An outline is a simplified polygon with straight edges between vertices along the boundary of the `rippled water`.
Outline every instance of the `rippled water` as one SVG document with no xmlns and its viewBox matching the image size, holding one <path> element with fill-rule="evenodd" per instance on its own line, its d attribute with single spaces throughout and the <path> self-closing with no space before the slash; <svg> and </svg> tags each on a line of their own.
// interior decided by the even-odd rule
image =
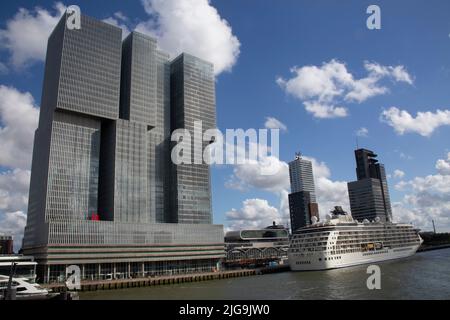
<svg viewBox="0 0 450 320">
<path fill-rule="evenodd" d="M 381 273 L 381 290 L 368 290 L 365 282 L 369 276 L 366 272 L 368 266 L 359 266 L 325 271 L 303 272 L 286 272 L 274 274 L 210 281 L 151 287 L 81 293 L 80 299 L 267 299 L 271 300 L 276 299 L 450 299 L 450 249 L 418 253 L 410 258 L 380 263 Z"/>
</svg>

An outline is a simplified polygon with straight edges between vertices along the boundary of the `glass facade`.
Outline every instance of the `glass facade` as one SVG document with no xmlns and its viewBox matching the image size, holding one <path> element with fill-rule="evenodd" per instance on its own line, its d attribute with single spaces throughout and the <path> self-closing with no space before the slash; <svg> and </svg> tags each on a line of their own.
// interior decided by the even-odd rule
<svg viewBox="0 0 450 320">
<path fill-rule="evenodd" d="M 289 163 L 289 168 L 291 191 L 293 193 L 303 191 L 308 191 L 310 194 L 311 202 L 316 203 L 315 188 L 312 165 L 311 161 L 301 158 L 297 158 Z"/>
<path fill-rule="evenodd" d="M 75 115 L 55 112 L 52 128 L 49 164 L 46 209 L 46 220 L 85 220 L 98 212 L 98 196 L 99 155 L 100 149 L 100 122 L 92 119 L 79 117 Z"/>
<path fill-rule="evenodd" d="M 307 226 L 311 224 L 311 214 L 309 209 L 309 205 L 311 202 L 311 196 L 310 192 L 306 191 L 298 191 L 300 192 L 290 193 L 288 196 L 290 216 L 291 226 L 291 230 L 293 234 L 297 229 Z"/>
<path fill-rule="evenodd" d="M 368 219 L 372 220 L 379 216 L 381 221 L 392 221 L 392 212 L 388 187 L 385 169 L 383 164 L 378 163 L 377 156 L 373 151 L 365 149 L 356 149 L 355 153 L 357 181 L 348 183 L 349 196 L 350 200 L 350 205 L 353 217 L 358 220 Z"/>
<path fill-rule="evenodd" d="M 57 26 L 64 28 L 62 55 L 57 104 L 56 108 L 68 110 L 110 119 L 117 119 L 119 115 L 120 73 L 122 42 L 122 36 L 121 29 L 83 15 L 81 19 L 82 28 L 78 30 L 68 30 L 65 23 Z M 49 88 L 50 91 L 56 88 Z"/>
<path fill-rule="evenodd" d="M 122 52 L 122 68 L 124 71 L 122 74 L 121 111 L 120 109 L 121 118 L 135 122 L 141 122 L 153 127 L 157 125 L 156 118 L 157 90 L 157 67 L 156 40 L 137 32 L 133 32 L 124 40 Z"/>
<path fill-rule="evenodd" d="M 359 221 L 361 221 L 365 219 L 372 220 L 379 216 L 381 221 L 385 221 L 389 218 L 386 215 L 382 187 L 380 180 L 370 178 L 347 183 L 348 187 L 351 210 L 353 218 Z"/>
<path fill-rule="evenodd" d="M 212 224 L 209 166 L 203 165 L 174 167 L 170 158 L 170 133 L 180 126 L 192 130 L 194 120 L 203 120 L 204 130 L 215 127 L 214 78 L 212 64 L 188 55 L 170 61 L 169 55 L 158 50 L 154 39 L 136 32 L 131 33 L 122 43 L 122 29 L 82 15 L 80 30 L 67 30 L 64 15 L 49 38 L 39 125 L 35 134 L 28 215 L 23 244 L 24 252 L 36 256 L 41 274 L 46 281 L 57 280 L 64 265 L 73 264 L 83 265 L 85 274 L 106 277 L 112 273 L 139 275 L 145 268 L 149 272 L 174 272 L 202 270 L 216 264 L 224 255 L 223 226 Z"/>
<path fill-rule="evenodd" d="M 81 280 L 103 280 L 122 279 L 146 277 L 168 276 L 186 274 L 213 272 L 217 267 L 216 263 L 208 259 L 199 259 L 197 260 L 190 260 L 160 261 L 149 262 L 131 263 L 127 262 L 119 263 L 93 264 L 85 264 L 81 265 Z M 57 265 L 49 267 L 44 282 L 62 282 L 65 278 L 65 269 L 67 265 Z"/>
<path fill-rule="evenodd" d="M 209 63 L 187 54 L 182 54 L 171 63 L 171 117 L 172 129 L 188 129 L 192 136 L 194 135 L 194 121 L 202 121 L 202 131 L 215 128 L 215 98 L 213 66 Z M 212 223 L 211 206 L 210 173 L 208 164 L 182 164 L 174 167 L 172 178 L 172 200 L 176 214 L 177 223 L 191 223 L 208 224 Z M 194 163 L 195 152 L 203 159 L 203 151 L 209 142 L 203 142 L 203 149 L 195 148 L 192 152 L 192 163 Z"/>
<path fill-rule="evenodd" d="M 114 212 L 114 221 L 121 222 L 135 222 L 146 223 L 151 221 L 149 214 L 148 206 L 149 194 L 147 180 L 148 165 L 147 160 L 147 126 L 143 124 L 119 119 L 115 124 L 116 128 L 115 133 L 116 154 L 115 155 L 115 190 L 114 201 L 115 205 Z"/>
</svg>

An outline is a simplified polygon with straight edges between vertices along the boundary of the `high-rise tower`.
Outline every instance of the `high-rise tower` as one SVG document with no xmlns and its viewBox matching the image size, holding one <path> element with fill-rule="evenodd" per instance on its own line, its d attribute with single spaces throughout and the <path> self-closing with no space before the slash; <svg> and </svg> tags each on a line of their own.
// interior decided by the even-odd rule
<svg viewBox="0 0 450 320">
<path fill-rule="evenodd" d="M 384 165 L 379 163 L 376 155 L 373 151 L 365 149 L 357 149 L 355 152 L 357 181 L 349 182 L 348 187 L 352 216 L 356 219 L 361 220 L 367 219 L 372 220 L 378 217 L 382 221 L 392 221 L 392 212 L 386 176 Z"/>
<path fill-rule="evenodd" d="M 81 16 L 81 30 L 71 30 L 66 27 L 65 14 L 49 37 L 39 124 L 35 134 L 29 202 L 28 217 L 23 243 L 24 252 L 35 256 L 39 264 L 38 273 L 41 281 L 51 281 L 65 275 L 65 266 L 75 264 L 80 266 L 82 278 L 101 279 L 107 274 L 123 274 L 131 276 L 212 270 L 224 254 L 222 225 L 212 225 L 209 180 L 209 167 L 193 168 L 172 165 L 170 158 L 170 136 L 172 131 L 181 127 L 191 130 L 190 122 L 204 120 L 204 130 L 215 126 L 214 78 L 212 64 L 184 54 L 172 62 L 167 54 L 157 49 L 156 40 L 134 31 L 122 42 L 122 29 L 86 16 Z"/>
<path fill-rule="evenodd" d="M 207 62 L 188 54 L 182 54 L 171 63 L 171 117 L 173 129 L 186 129 L 190 132 L 194 132 L 195 121 L 201 121 L 203 131 L 216 127 L 215 95 L 213 65 Z M 183 164 L 176 166 L 172 172 L 172 210 L 177 212 L 176 222 L 181 223 L 210 224 L 212 219 L 211 212 L 211 199 L 209 165 L 202 163 L 194 164 L 195 154 L 203 159 L 203 151 L 208 142 L 204 142 L 200 150 L 194 147 L 191 153 L 191 164 Z"/>
<path fill-rule="evenodd" d="M 289 169 L 291 188 L 291 192 L 289 195 L 289 203 L 291 226 L 292 233 L 299 228 L 300 228 L 311 224 L 313 215 L 319 220 L 318 206 L 316 200 L 314 180 L 312 165 L 311 161 L 304 159 L 297 153 L 295 160 L 289 162 Z"/>
</svg>

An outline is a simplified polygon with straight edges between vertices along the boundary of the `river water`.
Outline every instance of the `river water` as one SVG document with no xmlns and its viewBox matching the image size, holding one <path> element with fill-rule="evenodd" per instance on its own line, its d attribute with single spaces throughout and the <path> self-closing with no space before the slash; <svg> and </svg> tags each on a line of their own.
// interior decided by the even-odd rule
<svg viewBox="0 0 450 320">
<path fill-rule="evenodd" d="M 389 261 L 377 264 L 381 269 L 381 289 L 369 290 L 366 283 L 368 277 L 367 266 L 361 266 L 323 271 L 297 272 L 285 272 L 273 274 L 228 279 L 161 286 L 81 293 L 80 299 L 226 299 L 260 299 L 264 300 L 285 299 L 450 299 L 450 249 L 445 249 L 418 253 L 411 257 L 401 260 Z"/>
</svg>

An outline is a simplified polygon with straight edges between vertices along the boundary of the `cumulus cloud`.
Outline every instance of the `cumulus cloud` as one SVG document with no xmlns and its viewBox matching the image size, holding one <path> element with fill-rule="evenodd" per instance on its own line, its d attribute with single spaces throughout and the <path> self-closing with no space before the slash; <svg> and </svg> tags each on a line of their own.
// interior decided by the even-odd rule
<svg viewBox="0 0 450 320">
<path fill-rule="evenodd" d="M 348 115 L 348 111 L 345 107 L 341 107 L 328 104 L 324 104 L 320 102 L 316 101 L 306 101 L 304 102 L 305 110 L 310 113 L 315 117 L 318 118 L 332 118 L 345 117 Z"/>
<path fill-rule="evenodd" d="M 129 18 L 125 16 L 122 12 L 119 11 L 115 13 L 114 12 L 113 16 L 102 20 L 102 21 L 113 25 L 118 27 L 122 29 L 122 39 L 126 38 L 129 34 L 130 33 L 129 24 L 130 23 Z"/>
<path fill-rule="evenodd" d="M 242 202 L 242 208 L 238 209 L 232 209 L 226 213 L 226 218 L 228 222 L 228 226 L 227 230 L 254 229 L 263 228 L 271 225 L 274 220 L 279 224 L 283 223 L 285 221 L 285 217 L 283 218 L 278 209 L 270 205 L 267 200 L 255 198 L 256 199 L 248 199 Z"/>
<path fill-rule="evenodd" d="M 248 161 L 247 163 L 240 165 L 236 165 L 233 169 L 233 174 L 225 185 L 230 188 L 241 190 L 246 190 L 252 188 L 254 188 L 276 193 L 289 188 L 289 171 L 287 163 L 284 162 L 275 157 L 270 157 L 259 161 Z M 274 170 L 275 174 L 267 175 L 262 174 L 262 170 L 269 165 L 276 170 Z"/>
<path fill-rule="evenodd" d="M 132 21 L 123 13 L 119 11 L 104 19 L 103 21 L 122 28 L 124 37 L 132 30 L 148 34 L 157 38 L 159 47 L 174 56 L 184 52 L 192 54 L 213 63 L 216 75 L 226 71 L 230 71 L 237 61 L 240 51 L 240 43 L 238 39 L 233 33 L 230 25 L 207 0 L 141 0 L 142 4 L 149 17 L 143 21 Z M 51 11 L 38 7 L 31 9 L 20 8 L 14 17 L 7 21 L 5 29 L 0 30 L 0 48 L 10 52 L 10 63 L 17 68 L 23 68 L 37 61 L 44 61 L 48 37 L 66 9 L 65 5 L 57 1 Z M 3 69 L 0 64 L 0 73 Z"/>
<path fill-rule="evenodd" d="M 367 137 L 369 133 L 369 130 L 367 128 L 363 127 L 362 127 L 356 131 L 356 135 L 359 137 Z"/>
<path fill-rule="evenodd" d="M 406 192 L 402 200 L 393 204 L 394 219 L 398 221 L 411 222 L 421 228 L 431 230 L 431 220 L 435 220 L 436 225 L 443 230 L 450 231 L 450 174 L 442 164 L 448 163 L 449 159 L 446 160 L 439 159 L 436 165 L 437 173 L 422 177 L 416 177 L 408 181 L 402 181 L 396 184 L 395 189 Z"/>
<path fill-rule="evenodd" d="M 14 240 L 14 247 L 16 251 L 20 248 L 26 221 L 26 214 L 28 199 L 28 192 L 30 176 L 30 170 L 15 169 L 0 173 L 0 233 L 4 233 L 13 236 Z"/>
<path fill-rule="evenodd" d="M 28 193 L 30 177 L 30 170 L 14 169 L 15 170 L 10 170 L 0 173 L 0 212 L 3 211 L 13 212 L 14 211 L 26 211 L 27 204 L 28 200 Z"/>
<path fill-rule="evenodd" d="M 398 134 L 402 135 L 406 133 L 416 133 L 426 137 L 431 136 L 435 130 L 441 126 L 450 125 L 450 110 L 438 110 L 434 112 L 429 111 L 425 112 L 418 112 L 415 117 L 405 110 L 401 110 L 396 107 L 392 107 L 383 111 L 380 117 L 381 121 L 386 123 L 393 128 Z"/>
<path fill-rule="evenodd" d="M 232 33 L 232 29 L 228 22 L 220 16 L 217 10 L 212 6 L 208 0 L 142 0 L 145 10 L 150 16 L 150 20 L 139 23 L 136 27 L 136 30 L 157 37 L 159 47 L 173 55 L 185 52 L 192 54 L 213 63 L 216 75 L 226 71 L 230 71 L 236 62 L 240 52 L 240 43 L 237 37 Z"/>
<path fill-rule="evenodd" d="M 349 211 L 349 203 L 347 183 L 346 181 L 336 181 L 331 179 L 331 172 L 326 163 L 311 157 L 302 157 L 312 162 L 317 201 L 319 205 L 320 214 L 322 217 L 328 213 L 334 206 L 338 205 L 342 206 L 345 210 Z"/>
<path fill-rule="evenodd" d="M 450 175 L 450 151 L 447 155 L 447 159 L 439 159 L 436 163 L 436 168 L 441 175 Z"/>
<path fill-rule="evenodd" d="M 21 246 L 23 236 L 23 232 L 26 224 L 26 213 L 19 211 L 14 212 L 9 212 L 0 215 L 0 233 L 2 233 L 13 236 L 14 244 L 14 250 L 17 251 Z"/>
<path fill-rule="evenodd" d="M 260 163 L 255 163 L 235 166 L 233 173 L 226 185 L 227 187 L 242 190 L 249 190 L 253 189 L 266 191 L 275 194 L 279 200 L 279 205 L 278 214 L 281 220 L 285 224 L 289 222 L 289 212 L 288 195 L 290 191 L 289 170 L 287 162 L 277 160 L 272 164 L 278 168 L 278 174 L 271 176 L 265 176 L 260 173 Z M 304 156 L 304 158 L 312 162 L 316 192 L 316 196 L 321 216 L 325 215 L 336 205 L 341 205 L 345 210 L 349 210 L 349 204 L 347 186 L 346 181 L 335 181 L 331 179 L 331 172 L 326 163 L 319 161 L 314 158 Z M 250 224 L 247 218 L 239 222 L 237 218 L 232 221 L 233 226 L 243 226 L 247 225 L 250 227 L 254 226 L 256 222 Z"/>
<path fill-rule="evenodd" d="M 0 151 L 0 166 L 8 169 L 0 173 L 0 231 L 13 235 L 15 239 L 15 246 L 20 246 L 20 242 L 23 235 L 23 230 L 26 220 L 26 214 L 28 198 L 28 192 L 30 177 L 30 169 L 34 131 L 37 125 L 39 111 L 37 107 L 31 94 L 21 92 L 14 88 L 0 85 Z"/>
<path fill-rule="evenodd" d="M 10 62 L 14 67 L 19 69 L 27 66 L 37 61 L 44 61 L 46 52 L 47 40 L 51 32 L 67 8 L 61 3 L 57 1 L 54 6 L 53 10 L 47 10 L 40 7 L 36 7 L 31 10 L 20 8 L 13 18 L 9 19 L 6 23 L 6 28 L 0 31 L 0 49 L 7 50 L 10 54 Z"/>
<path fill-rule="evenodd" d="M 279 129 L 282 131 L 287 131 L 287 126 L 283 123 L 277 119 L 273 117 L 266 117 L 266 120 L 264 126 L 268 129 Z"/>
<path fill-rule="evenodd" d="M 27 92 L 21 92 L 14 88 L 0 85 L 0 151 L 0 166 L 15 168 L 30 169 L 34 132 L 37 126 L 39 111 L 31 94 Z"/>
<path fill-rule="evenodd" d="M 320 66 L 309 65 L 301 67 L 293 67 L 291 70 L 292 76 L 289 80 L 281 77 L 277 78 L 276 82 L 286 93 L 302 101 L 307 111 L 317 118 L 329 118 L 344 117 L 348 115 L 347 108 L 341 105 L 343 103 L 361 103 L 374 96 L 380 95 L 390 92 L 388 88 L 380 83 L 382 79 L 388 78 L 395 82 L 404 82 L 408 84 L 413 84 L 413 79 L 404 66 L 384 66 L 374 62 L 365 61 L 364 66 L 368 73 L 366 77 L 357 79 L 348 71 L 345 63 L 332 59 L 331 61 L 325 62 Z"/>
<path fill-rule="evenodd" d="M 401 170 L 397 169 L 395 171 L 394 169 L 393 177 L 396 178 L 403 178 L 405 176 L 405 172 Z"/>
</svg>

